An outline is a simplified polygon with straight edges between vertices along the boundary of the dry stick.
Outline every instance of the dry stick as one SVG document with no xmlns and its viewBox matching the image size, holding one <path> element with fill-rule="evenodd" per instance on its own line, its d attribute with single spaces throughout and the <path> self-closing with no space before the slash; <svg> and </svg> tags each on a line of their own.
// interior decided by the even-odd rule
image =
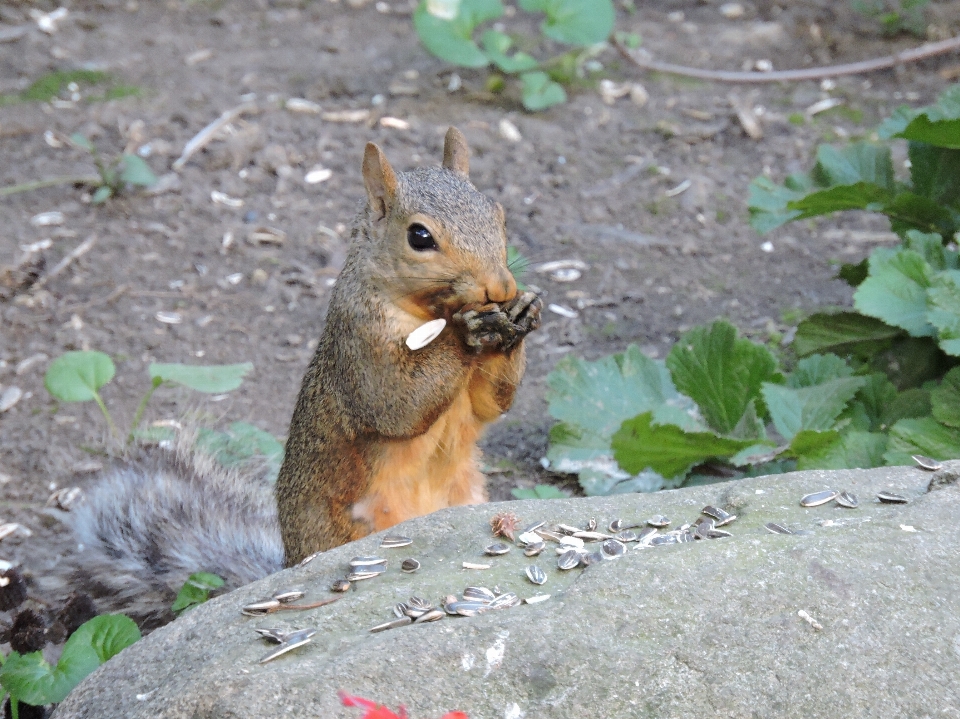
<svg viewBox="0 0 960 719">
<path fill-rule="evenodd" d="M 92 235 L 68 254 L 48 273 L 38 280 L 32 287 L 33 291 L 39 290 L 49 281 L 57 276 L 73 262 L 91 249 L 96 241 L 96 236 Z"/>
<path fill-rule="evenodd" d="M 656 61 L 637 58 L 615 38 L 610 39 L 621 55 L 640 69 L 666 73 L 707 80 L 736 83 L 763 83 L 808 80 L 818 80 L 831 77 L 867 73 L 925 59 L 960 49 L 960 36 L 946 40 L 927 44 L 891 55 L 864 61 L 847 64 L 804 69 L 767 72 L 746 72 L 700 69 Z"/>
<path fill-rule="evenodd" d="M 173 170 L 180 171 L 193 154 L 207 145 L 214 137 L 217 132 L 230 122 L 244 114 L 257 112 L 259 108 L 256 102 L 246 102 L 230 110 L 226 111 L 205 127 L 186 144 L 181 155 L 172 165 Z"/>
</svg>

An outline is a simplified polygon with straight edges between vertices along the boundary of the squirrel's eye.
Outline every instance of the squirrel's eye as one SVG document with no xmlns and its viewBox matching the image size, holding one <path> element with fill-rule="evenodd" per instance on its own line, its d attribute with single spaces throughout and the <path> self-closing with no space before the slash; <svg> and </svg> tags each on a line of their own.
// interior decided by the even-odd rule
<svg viewBox="0 0 960 719">
<path fill-rule="evenodd" d="M 409 226 L 407 235 L 408 241 L 411 248 L 419 252 L 439 249 L 432 234 L 425 226 L 416 223 Z"/>
</svg>

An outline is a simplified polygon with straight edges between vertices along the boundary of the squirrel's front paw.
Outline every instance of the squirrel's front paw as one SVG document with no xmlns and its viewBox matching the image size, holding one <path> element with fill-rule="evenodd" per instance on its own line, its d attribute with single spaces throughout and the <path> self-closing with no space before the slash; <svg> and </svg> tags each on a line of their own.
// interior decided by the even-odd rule
<svg viewBox="0 0 960 719">
<path fill-rule="evenodd" d="M 542 300 L 535 293 L 527 291 L 519 294 L 511 301 L 502 307 L 502 311 L 506 313 L 512 322 L 516 333 L 515 344 L 527 334 L 539 328 L 541 321 Z"/>
<path fill-rule="evenodd" d="M 453 316 L 453 321 L 463 328 L 462 336 L 467 346 L 478 352 L 484 349 L 508 348 L 513 345 L 517 330 L 507 313 L 494 304 L 491 309 L 461 311 Z"/>
</svg>

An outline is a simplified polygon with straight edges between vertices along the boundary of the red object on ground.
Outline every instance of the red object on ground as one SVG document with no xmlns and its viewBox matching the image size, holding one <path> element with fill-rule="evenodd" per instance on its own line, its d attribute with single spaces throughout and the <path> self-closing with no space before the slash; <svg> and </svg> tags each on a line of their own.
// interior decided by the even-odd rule
<svg viewBox="0 0 960 719">
<path fill-rule="evenodd" d="M 344 706 L 363 708 L 366 712 L 360 719 L 408 719 L 405 709 L 402 705 L 399 709 L 399 715 L 383 707 L 370 700 L 356 696 L 352 696 L 342 691 L 338 694 Z M 469 719 L 466 713 L 458 711 L 446 713 L 441 719 Z"/>
</svg>

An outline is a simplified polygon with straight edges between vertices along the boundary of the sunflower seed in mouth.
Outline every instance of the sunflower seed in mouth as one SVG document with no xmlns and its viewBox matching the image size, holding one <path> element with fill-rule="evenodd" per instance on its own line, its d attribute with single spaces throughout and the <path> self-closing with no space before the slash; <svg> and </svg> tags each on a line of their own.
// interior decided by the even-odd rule
<svg viewBox="0 0 960 719">
<path fill-rule="evenodd" d="M 421 566 L 420 562 L 417 560 L 412 558 L 408 558 L 401 562 L 401 571 L 405 573 L 413 573 L 419 570 Z"/>
<path fill-rule="evenodd" d="M 398 548 L 407 546 L 411 544 L 413 540 L 408 537 L 397 535 L 386 535 L 381 539 L 380 548 Z"/>
<path fill-rule="evenodd" d="M 376 626 L 369 630 L 370 633 L 376 633 L 408 625 L 414 622 L 413 617 L 405 616 Z"/>
<path fill-rule="evenodd" d="M 537 585 L 543 585 L 547 580 L 547 576 L 543 569 L 536 565 L 531 565 L 526 568 L 525 573 L 529 581 Z"/>
<path fill-rule="evenodd" d="M 383 558 L 374 556 L 359 556 L 350 560 L 349 565 L 352 569 L 365 569 L 368 567 L 380 565 L 386 565 L 387 560 Z"/>
<path fill-rule="evenodd" d="M 579 556 L 581 566 L 586 567 L 603 562 L 604 556 L 601 552 L 593 551 L 595 552 L 584 553 Z"/>
<path fill-rule="evenodd" d="M 859 505 L 859 500 L 856 495 L 845 491 L 843 491 L 836 497 L 836 503 L 840 506 L 847 508 L 856 509 Z"/>
<path fill-rule="evenodd" d="M 504 543 L 495 543 L 485 546 L 484 553 L 491 556 L 495 556 L 507 554 L 510 550 L 510 546 Z"/>
<path fill-rule="evenodd" d="M 884 491 L 877 494 L 878 500 L 883 503 L 891 503 L 904 504 L 908 502 L 908 499 L 904 496 L 889 492 Z"/>
<path fill-rule="evenodd" d="M 362 581 L 380 576 L 383 572 L 366 571 L 362 572 L 352 572 L 347 575 L 346 580 L 349 582 Z"/>
<path fill-rule="evenodd" d="M 338 592 L 344 592 L 348 591 L 351 585 L 350 581 L 341 578 L 334 581 L 331 586 L 331 591 Z"/>
<path fill-rule="evenodd" d="M 805 495 L 801 499 L 799 504 L 803 507 L 814 507 L 822 505 L 834 500 L 838 496 L 839 492 L 832 490 L 824 490 Z"/>
<path fill-rule="evenodd" d="M 437 621 L 445 617 L 447 613 L 443 610 L 435 608 L 424 613 L 415 619 L 413 623 L 423 623 Z"/>
<path fill-rule="evenodd" d="M 578 566 L 580 562 L 580 553 L 575 549 L 569 549 L 562 554 L 558 559 L 558 568 L 562 570 L 569 570 Z"/>
<path fill-rule="evenodd" d="M 289 603 L 302 598 L 305 594 L 305 592 L 297 590 L 290 590 L 292 591 L 278 592 L 271 597 L 281 603 Z"/>
<path fill-rule="evenodd" d="M 489 603 L 496 599 L 496 594 L 486 587 L 471 586 L 464 588 L 463 595 L 464 600 L 480 601 Z"/>
<path fill-rule="evenodd" d="M 492 565 L 486 564 L 477 563 L 469 562 L 462 562 L 462 566 L 464 569 L 485 570 L 490 569 Z"/>
<path fill-rule="evenodd" d="M 529 544 L 524 548 L 524 552 L 525 556 L 529 557 L 538 556 L 545 548 L 545 542 L 540 541 L 538 542 Z"/>
<path fill-rule="evenodd" d="M 773 522 L 769 522 L 764 525 L 766 530 L 772 533 L 777 534 L 790 535 L 796 533 L 791 530 L 780 524 Z"/>
<path fill-rule="evenodd" d="M 920 468 L 929 471 L 936 471 L 942 468 L 942 463 L 931 458 L 921 455 L 912 455 L 912 458 Z"/>
<path fill-rule="evenodd" d="M 260 664 L 264 664 L 273 660 L 292 650 L 309 643 L 316 630 L 301 630 L 292 634 L 288 639 L 284 641 L 275 649 L 262 657 L 259 661 Z"/>
<path fill-rule="evenodd" d="M 661 528 L 669 526 L 670 522 L 668 518 L 663 515 L 654 515 L 647 520 L 647 524 L 652 527 Z"/>
<path fill-rule="evenodd" d="M 601 551 L 604 557 L 609 558 L 614 558 L 622 556 L 626 551 L 626 545 L 615 539 L 609 539 L 605 541 L 601 547 Z"/>
<path fill-rule="evenodd" d="M 526 604 L 535 604 L 543 602 L 549 599 L 551 595 L 547 594 L 542 594 L 523 599 Z"/>
</svg>

